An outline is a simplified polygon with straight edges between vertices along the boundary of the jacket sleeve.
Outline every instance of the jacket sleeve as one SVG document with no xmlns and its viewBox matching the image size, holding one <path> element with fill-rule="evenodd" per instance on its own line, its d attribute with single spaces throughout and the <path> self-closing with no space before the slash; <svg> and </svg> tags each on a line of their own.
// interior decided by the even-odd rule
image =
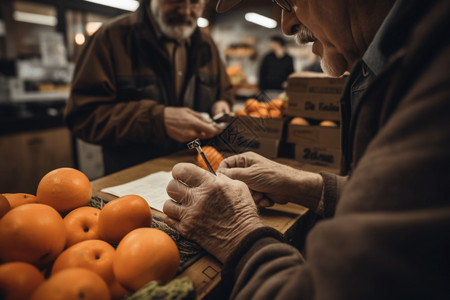
<svg viewBox="0 0 450 300">
<path fill-rule="evenodd" d="M 222 275 L 222 280 L 226 291 L 231 292 L 230 299 L 240 299 L 244 300 L 251 299 L 308 299 L 311 294 L 311 280 L 307 270 L 304 266 L 304 258 L 295 248 L 283 242 L 283 237 L 276 230 L 267 227 L 259 229 L 249 234 L 239 248 L 234 251 L 226 263 Z M 298 293 L 293 294 L 293 289 L 298 289 L 303 290 L 303 295 L 301 298 Z"/>
<path fill-rule="evenodd" d="M 145 142 L 155 138 L 165 138 L 165 130 L 163 120 L 163 106 L 150 99 L 144 99 L 137 101 L 118 102 L 117 95 L 114 60 L 111 54 L 111 45 L 106 31 L 101 28 L 88 43 L 80 55 L 74 74 L 70 96 L 64 114 L 66 124 L 72 131 L 74 135 L 88 142 L 106 145 L 116 145 L 137 142 Z"/>
</svg>

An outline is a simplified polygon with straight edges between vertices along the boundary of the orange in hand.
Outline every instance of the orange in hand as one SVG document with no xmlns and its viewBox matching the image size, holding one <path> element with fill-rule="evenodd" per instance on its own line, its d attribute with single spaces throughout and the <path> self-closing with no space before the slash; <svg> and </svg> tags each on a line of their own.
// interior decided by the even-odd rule
<svg viewBox="0 0 450 300">
<path fill-rule="evenodd" d="M 99 275 L 92 271 L 84 268 L 68 268 L 53 275 L 38 287 L 31 298 L 31 300 L 100 300 L 109 300 L 110 298 L 108 287 L 104 281 Z"/>
<path fill-rule="evenodd" d="M 66 234 L 63 219 L 57 211 L 48 205 L 33 203 L 22 205 L 11 210 L 0 219 L 0 261 L 6 262 L 15 261 L 19 261 L 28 262 L 38 267 L 45 267 L 55 259 L 62 251 L 66 242 Z"/>
<path fill-rule="evenodd" d="M 160 230 L 152 228 L 140 228 L 132 231 L 125 236 L 119 244 L 117 248 L 113 263 L 113 268 L 116 279 L 125 287 L 133 291 L 138 290 L 150 281 L 157 280 L 166 283 L 172 279 L 178 271 L 180 260 L 178 249 L 171 237 L 164 232 Z"/>
<path fill-rule="evenodd" d="M 64 222 L 66 230 L 67 235 L 66 248 L 67 248 L 77 243 L 82 241 L 87 240 L 99 239 L 98 226 L 98 219 L 100 210 L 96 208 L 87 206 L 83 206 L 73 210 L 64 217 Z"/>
<path fill-rule="evenodd" d="M 112 266 L 115 249 L 111 245 L 104 241 L 98 240 L 86 240 L 76 244 L 63 251 L 56 259 L 53 265 L 51 273 L 53 275 L 65 269 L 76 267 L 80 267 L 88 269 L 96 273 L 109 285 L 114 282 L 113 265 Z"/>
<path fill-rule="evenodd" d="M 98 222 L 98 231 L 101 239 L 112 244 L 118 244 L 125 235 L 136 228 L 145 227 L 150 227 L 152 220 L 152 213 L 149 205 L 145 199 L 137 195 L 128 195 L 113 200 L 107 203 L 100 212 Z"/>
<path fill-rule="evenodd" d="M 29 299 L 38 286 L 45 280 L 43 274 L 34 266 L 28 263 L 22 262 L 9 262 L 0 265 L 0 295 L 2 299 L 11 300 L 16 300 Z"/>
<path fill-rule="evenodd" d="M 222 154 L 215 148 L 211 146 L 203 146 L 202 149 L 212 168 L 216 171 L 223 160 L 224 158 Z M 199 154 L 198 152 L 196 162 L 197 160 L 197 165 L 206 170 L 209 171 L 209 170 L 200 153 Z"/>
<path fill-rule="evenodd" d="M 49 205 L 56 209 L 59 212 L 63 213 L 88 204 L 90 202 L 92 194 L 91 185 L 87 176 L 80 171 L 72 168 L 60 168 L 52 171 L 43 176 L 38 186 L 36 195 L 37 197 L 37 202 Z"/>
</svg>

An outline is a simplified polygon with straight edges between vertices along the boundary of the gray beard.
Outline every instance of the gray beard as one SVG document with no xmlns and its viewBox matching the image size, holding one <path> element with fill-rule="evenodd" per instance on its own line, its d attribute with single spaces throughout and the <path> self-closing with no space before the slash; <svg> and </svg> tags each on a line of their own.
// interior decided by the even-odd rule
<svg viewBox="0 0 450 300">
<path fill-rule="evenodd" d="M 197 27 L 196 21 L 191 25 L 186 25 L 174 26 L 169 24 L 164 21 L 159 5 L 158 0 L 151 0 L 151 11 L 156 21 L 164 35 L 170 38 L 177 40 L 181 40 L 186 39 L 190 37 Z"/>
</svg>

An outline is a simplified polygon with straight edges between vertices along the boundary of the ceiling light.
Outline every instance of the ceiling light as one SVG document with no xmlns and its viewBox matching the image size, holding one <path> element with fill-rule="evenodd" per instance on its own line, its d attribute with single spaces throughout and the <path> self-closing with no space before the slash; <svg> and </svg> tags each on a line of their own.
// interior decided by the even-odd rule
<svg viewBox="0 0 450 300">
<path fill-rule="evenodd" d="M 100 22 L 88 22 L 85 28 L 88 35 L 90 36 L 96 32 L 102 25 L 104 23 Z"/>
<path fill-rule="evenodd" d="M 209 26 L 209 22 L 208 19 L 200 17 L 199 19 L 198 17 L 197 24 L 198 26 L 204 28 Z"/>
<path fill-rule="evenodd" d="M 86 40 L 84 34 L 82 33 L 77 33 L 75 36 L 75 43 L 80 46 L 84 44 Z"/>
<path fill-rule="evenodd" d="M 277 27 L 277 23 L 276 21 L 272 19 L 256 13 L 246 13 L 245 15 L 245 19 L 250 22 L 254 23 L 267 28 L 275 28 Z"/>
<path fill-rule="evenodd" d="M 139 1 L 131 0 L 112 0 L 114 1 L 108 0 L 84 0 L 86 1 L 102 5 L 116 8 L 129 11 L 135 11 L 139 6 Z"/>
<path fill-rule="evenodd" d="M 36 14 L 18 11 L 14 11 L 13 16 L 14 20 L 20 22 L 24 22 L 42 25 L 51 26 L 56 26 L 57 24 L 57 18 L 54 16 Z"/>
</svg>

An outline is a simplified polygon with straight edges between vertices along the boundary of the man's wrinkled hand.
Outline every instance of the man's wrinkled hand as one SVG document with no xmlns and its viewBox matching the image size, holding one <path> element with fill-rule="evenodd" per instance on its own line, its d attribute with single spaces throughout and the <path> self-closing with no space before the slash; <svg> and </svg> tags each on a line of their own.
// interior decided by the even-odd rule
<svg viewBox="0 0 450 300">
<path fill-rule="evenodd" d="M 220 165 L 217 172 L 225 175 L 233 179 L 242 181 L 247 184 L 251 190 L 255 203 L 263 207 L 271 206 L 274 202 L 282 204 L 289 202 L 300 204 L 311 208 L 315 208 L 320 200 L 322 194 L 323 182 L 322 178 L 319 174 L 302 171 L 270 160 L 252 152 L 248 152 L 226 158 Z"/>
<path fill-rule="evenodd" d="M 166 201 L 163 211 L 167 215 L 165 222 L 176 229 L 184 236 L 198 243 L 201 247 L 224 263 L 231 253 L 250 232 L 265 226 L 257 213 L 257 209 L 247 186 L 242 182 L 234 180 L 220 174 L 216 176 L 192 164 L 181 163 L 176 165 L 172 170 L 173 180 L 167 185 L 167 193 L 173 200 Z"/>
<path fill-rule="evenodd" d="M 191 141 L 198 138 L 203 139 L 211 138 L 220 133 L 221 129 L 213 124 L 210 120 L 206 120 L 201 114 L 189 108 L 183 107 L 164 107 L 164 122 L 167 135 L 174 140 L 183 143 Z"/>
</svg>

